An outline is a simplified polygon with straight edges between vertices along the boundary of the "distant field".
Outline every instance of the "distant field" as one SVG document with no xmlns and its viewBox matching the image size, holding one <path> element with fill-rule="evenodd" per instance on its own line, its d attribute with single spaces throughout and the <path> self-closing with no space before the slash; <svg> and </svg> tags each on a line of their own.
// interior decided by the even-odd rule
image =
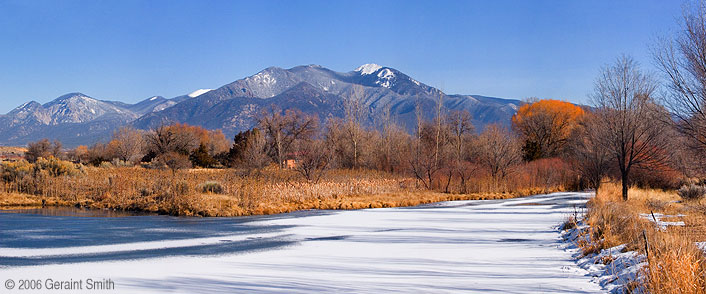
<svg viewBox="0 0 706 294">
<path fill-rule="evenodd" d="M 18 160 L 22 158 L 27 150 L 26 148 L 22 147 L 12 147 L 0 146 L 0 161 L 5 160 Z"/>
</svg>

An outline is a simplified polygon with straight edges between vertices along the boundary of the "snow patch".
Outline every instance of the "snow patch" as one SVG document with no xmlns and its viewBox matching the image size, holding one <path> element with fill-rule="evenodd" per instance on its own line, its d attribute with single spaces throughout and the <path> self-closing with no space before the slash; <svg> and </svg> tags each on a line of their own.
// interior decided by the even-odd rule
<svg viewBox="0 0 706 294">
<path fill-rule="evenodd" d="M 366 64 L 362 65 L 356 69 L 355 70 L 356 72 L 360 72 L 363 75 L 368 75 L 373 73 L 377 71 L 382 68 L 382 66 L 375 64 L 371 64 L 373 63 L 369 64 Z"/>
<path fill-rule="evenodd" d="M 200 89 L 188 94 L 189 97 L 194 98 L 204 94 L 210 91 L 212 91 L 212 89 Z"/>
<path fill-rule="evenodd" d="M 685 216 L 681 214 L 677 215 L 666 215 L 659 213 L 643 213 L 639 215 L 643 218 L 648 220 L 657 226 L 658 229 L 662 231 L 666 231 L 668 226 L 685 226 L 685 223 L 682 221 L 673 222 L 661 221 L 665 218 L 676 217 L 681 217 Z"/>
<path fill-rule="evenodd" d="M 159 98 L 157 96 L 153 96 L 155 97 L 152 97 L 148 100 L 153 101 Z"/>
<path fill-rule="evenodd" d="M 565 246 L 565 250 L 572 252 L 579 266 L 589 272 L 592 277 L 593 281 L 597 283 L 610 293 L 626 293 L 631 282 L 636 281 L 642 281 L 644 278 L 641 274 L 642 269 L 648 265 L 645 256 L 635 251 L 626 251 L 626 245 L 625 244 L 602 250 L 598 254 L 594 253 L 584 256 L 581 249 L 577 245 L 578 241 L 582 239 L 587 242 L 588 236 L 586 232 L 590 228 L 585 222 L 579 221 L 576 227 L 562 233 L 563 238 L 569 244 Z M 646 289 L 639 288 L 633 289 L 631 293 L 646 293 Z"/>
<path fill-rule="evenodd" d="M 379 79 L 375 82 L 375 83 L 383 87 L 390 88 L 392 84 L 392 80 L 395 78 L 395 74 L 389 69 L 386 68 L 378 73 L 377 75 Z"/>
</svg>

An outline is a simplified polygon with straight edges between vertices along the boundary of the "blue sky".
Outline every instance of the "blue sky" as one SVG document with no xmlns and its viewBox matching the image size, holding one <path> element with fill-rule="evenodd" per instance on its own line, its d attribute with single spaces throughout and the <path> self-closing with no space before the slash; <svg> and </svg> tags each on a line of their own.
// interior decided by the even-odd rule
<svg viewBox="0 0 706 294">
<path fill-rule="evenodd" d="M 584 103 L 600 67 L 622 54 L 632 55 L 648 70 L 654 69 L 648 47 L 656 38 L 674 31 L 682 8 L 679 1 L 308 1 L 52 1 L 0 0 L 0 114 L 30 100 L 45 103 L 63 94 L 77 91 L 100 99 L 136 102 L 154 95 L 173 97 L 201 88 L 215 88 L 272 66 L 287 68 L 305 64 L 318 64 L 336 71 L 349 71 L 364 63 L 376 63 L 395 68 L 421 81 L 450 93 L 473 94 L 520 99 L 533 96 Z"/>
</svg>

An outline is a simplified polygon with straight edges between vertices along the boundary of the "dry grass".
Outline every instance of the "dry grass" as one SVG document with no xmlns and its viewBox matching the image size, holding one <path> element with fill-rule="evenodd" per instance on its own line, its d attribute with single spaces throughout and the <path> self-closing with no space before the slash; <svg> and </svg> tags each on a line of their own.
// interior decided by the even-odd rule
<svg viewBox="0 0 706 294">
<path fill-rule="evenodd" d="M 629 198 L 627 202 L 620 200 L 620 186 L 612 184 L 608 184 L 603 187 L 597 196 L 588 203 L 587 222 L 592 226 L 589 232 L 591 241 L 580 244 L 586 254 L 626 243 L 628 250 L 637 250 L 645 255 L 645 243 L 643 232 L 647 237 L 649 245 L 648 261 L 649 265 L 645 270 L 646 282 L 645 288 L 651 293 L 706 293 L 706 261 L 703 253 L 694 243 L 706 240 L 706 217 L 701 202 L 680 202 L 676 192 L 655 190 L 633 189 L 629 190 Z M 651 212 L 671 215 L 684 214 L 684 217 L 673 217 L 667 221 L 685 221 L 686 227 L 671 226 L 665 231 L 660 231 L 655 225 L 639 216 L 640 213 L 651 213 Z"/>
<path fill-rule="evenodd" d="M 268 169 L 256 174 L 247 174 L 243 171 L 228 169 L 199 169 L 176 171 L 146 169 L 139 167 L 102 168 L 82 167 L 80 171 L 60 176 L 50 176 L 48 171 L 37 173 L 20 165 L 11 179 L 0 186 L 0 206 L 42 206 L 42 199 L 46 205 L 64 205 L 117 210 L 154 212 L 173 215 L 204 216 L 233 216 L 274 214 L 309 209 L 352 209 L 409 206 L 442 201 L 480 199 L 501 199 L 521 196 L 526 194 L 515 193 L 448 194 L 422 190 L 414 179 L 407 177 L 369 170 L 332 170 L 318 183 L 306 182 L 299 174 L 289 170 Z M 207 186 L 218 186 L 217 191 L 203 188 Z"/>
</svg>

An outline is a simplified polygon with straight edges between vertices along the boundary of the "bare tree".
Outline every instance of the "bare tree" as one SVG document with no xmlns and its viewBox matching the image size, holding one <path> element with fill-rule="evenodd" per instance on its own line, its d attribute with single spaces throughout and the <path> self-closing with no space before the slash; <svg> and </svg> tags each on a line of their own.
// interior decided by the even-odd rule
<svg viewBox="0 0 706 294">
<path fill-rule="evenodd" d="M 483 133 L 477 137 L 475 146 L 476 152 L 475 156 L 478 163 L 487 168 L 490 172 L 495 188 L 497 188 L 498 182 L 506 177 L 510 172 L 512 167 L 521 162 L 521 155 L 519 142 L 510 131 L 495 124 L 486 127 Z"/>
<path fill-rule="evenodd" d="M 452 152 L 451 166 L 448 168 L 449 172 L 445 191 L 449 193 L 449 185 L 454 174 L 458 176 L 460 180 L 460 193 L 466 193 L 466 182 L 470 177 L 473 171 L 468 161 L 469 157 L 469 146 L 471 141 L 474 128 L 472 122 L 472 117 L 468 111 L 453 111 L 448 114 L 446 122 L 450 132 L 449 141 Z"/>
<path fill-rule="evenodd" d="M 600 143 L 603 131 L 595 116 L 591 112 L 582 118 L 574 132 L 569 142 L 570 157 L 574 163 L 574 165 L 584 179 L 588 182 L 588 186 L 598 192 L 603 178 L 608 172 L 610 161 L 610 157 L 609 150 L 603 147 Z"/>
<path fill-rule="evenodd" d="M 144 141 L 144 136 L 142 132 L 130 127 L 122 127 L 113 134 L 113 139 L 110 144 L 114 155 L 119 159 L 126 162 L 135 162 L 141 159 L 143 155 L 142 153 L 144 149 L 145 142 Z"/>
<path fill-rule="evenodd" d="M 171 152 L 175 152 L 187 156 L 196 148 L 199 147 L 199 139 L 193 133 L 189 131 L 182 125 L 171 125 L 169 126 L 163 125 L 145 135 L 145 139 L 148 150 L 157 156 Z"/>
<path fill-rule="evenodd" d="M 271 162 L 271 158 L 267 155 L 266 150 L 266 146 L 267 142 L 264 134 L 255 128 L 248 138 L 247 143 L 242 153 L 242 159 L 245 167 L 249 169 L 254 169 L 258 171 L 266 166 Z"/>
<path fill-rule="evenodd" d="M 408 134 L 396 124 L 392 117 L 390 108 L 386 106 L 380 118 L 379 127 L 381 131 L 379 134 L 379 147 L 376 155 L 378 163 L 377 165 L 379 169 L 391 172 L 399 171 L 401 167 L 405 162 L 405 155 L 408 151 L 409 143 L 410 139 Z"/>
<path fill-rule="evenodd" d="M 306 178 L 310 182 L 318 183 L 328 168 L 331 161 L 331 153 L 324 140 L 308 140 L 298 140 L 296 143 L 296 164 L 294 169 Z"/>
<path fill-rule="evenodd" d="M 350 146 L 352 161 L 352 168 L 359 168 L 359 159 L 361 151 L 361 145 L 367 134 L 365 130 L 362 126 L 363 121 L 366 111 L 363 99 L 363 91 L 362 86 L 355 85 L 351 88 L 351 92 L 344 102 L 344 108 L 345 112 L 344 123 L 340 126 L 343 133 L 343 138 Z"/>
<path fill-rule="evenodd" d="M 411 170 L 415 177 L 420 180 L 426 189 L 430 189 L 434 188 L 434 180 L 436 176 L 446 165 L 447 161 L 450 157 L 449 147 L 449 133 L 447 128 L 439 129 L 438 118 L 433 122 L 420 120 L 416 136 L 412 141 L 413 155 L 409 160 Z"/>
<path fill-rule="evenodd" d="M 693 4 L 684 8 L 680 25 L 682 30 L 673 38 L 666 38 L 652 51 L 656 62 L 667 78 L 667 87 L 669 91 L 665 97 L 665 104 L 678 121 L 677 128 L 690 139 L 690 146 L 702 154 L 706 153 L 706 2 L 698 1 Z"/>
<path fill-rule="evenodd" d="M 62 145 L 60 141 L 56 140 L 52 143 L 47 139 L 43 139 L 36 142 L 32 142 L 28 143 L 27 151 L 25 153 L 25 159 L 30 162 L 36 162 L 40 158 L 48 158 L 52 156 L 58 158 L 62 158 Z"/>
<path fill-rule="evenodd" d="M 296 140 L 310 138 L 315 133 L 318 128 L 318 117 L 307 115 L 298 110 L 286 110 L 285 113 L 273 106 L 262 112 L 258 120 L 258 124 L 266 135 L 271 155 L 277 162 L 280 167 L 283 169 L 287 153 L 292 152 L 293 144 Z"/>
<path fill-rule="evenodd" d="M 594 93 L 591 97 L 595 108 L 597 127 L 601 132 L 597 139 L 599 144 L 608 151 L 610 155 L 617 163 L 621 178 L 623 199 L 628 200 L 628 190 L 630 183 L 630 173 L 633 168 L 652 165 L 659 165 L 665 162 L 667 153 L 667 141 L 664 136 L 669 118 L 664 109 L 656 104 L 653 97 L 657 85 L 651 76 L 642 73 L 637 63 L 629 57 L 623 56 L 612 65 L 605 67 L 596 82 Z"/>
</svg>

